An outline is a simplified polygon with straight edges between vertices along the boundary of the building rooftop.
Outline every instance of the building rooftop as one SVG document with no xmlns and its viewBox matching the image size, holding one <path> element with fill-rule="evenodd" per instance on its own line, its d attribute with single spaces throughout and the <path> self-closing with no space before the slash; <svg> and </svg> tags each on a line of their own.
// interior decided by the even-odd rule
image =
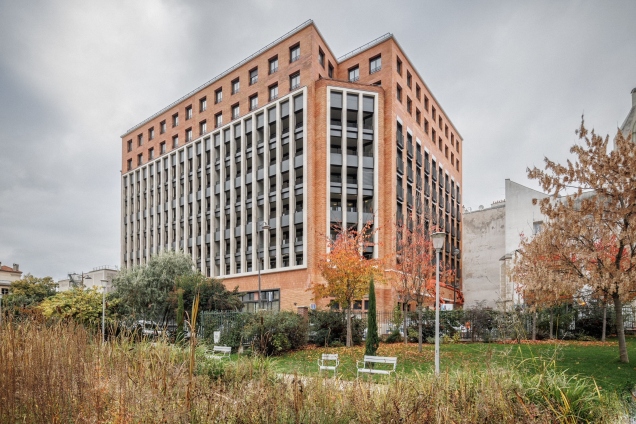
<svg viewBox="0 0 636 424">
<path fill-rule="evenodd" d="M 194 89 L 162 109 L 136 125 L 127 130 L 121 137 L 126 135 L 142 126 L 146 123 L 157 117 L 191 96 L 211 85 L 253 59 L 257 57 L 264 52 L 288 38 L 292 36 L 313 23 L 313 20 L 308 20 L 303 23 L 249 56 L 226 70 L 205 83 Z"/>
</svg>

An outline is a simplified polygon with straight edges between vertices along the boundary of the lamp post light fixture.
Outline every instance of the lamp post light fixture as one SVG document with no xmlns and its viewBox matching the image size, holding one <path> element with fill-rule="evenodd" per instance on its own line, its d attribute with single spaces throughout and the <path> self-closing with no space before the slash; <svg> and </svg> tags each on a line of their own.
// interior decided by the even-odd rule
<svg viewBox="0 0 636 424">
<path fill-rule="evenodd" d="M 440 326 L 440 320 L 439 316 L 440 312 L 440 279 L 439 275 L 440 271 L 440 254 L 444 244 L 446 235 L 442 231 L 431 234 L 433 246 L 436 251 L 436 279 L 435 302 L 435 374 L 439 376 L 440 370 L 440 366 L 439 362 L 440 356 L 440 340 L 439 336 Z"/>
<path fill-rule="evenodd" d="M 108 280 L 100 280 L 102 284 L 102 295 L 103 293 L 102 300 L 102 343 L 106 342 L 105 335 L 105 321 L 106 301 L 105 303 L 106 295 L 106 285 L 108 282 Z"/>
<path fill-rule="evenodd" d="M 259 253 L 257 252 L 258 275 L 258 310 L 260 310 L 262 306 L 262 302 L 261 281 L 261 258 L 259 257 Z M 262 223 L 261 221 L 261 230 L 270 230 L 271 228 L 267 222 L 263 221 Z M 263 239 L 263 260 L 265 255 L 264 254 L 265 249 L 264 248 L 264 236 Z"/>
</svg>

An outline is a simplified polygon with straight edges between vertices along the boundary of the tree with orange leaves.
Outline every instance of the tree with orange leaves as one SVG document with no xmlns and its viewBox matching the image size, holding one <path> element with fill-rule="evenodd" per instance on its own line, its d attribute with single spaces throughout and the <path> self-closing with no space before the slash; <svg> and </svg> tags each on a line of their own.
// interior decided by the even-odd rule
<svg viewBox="0 0 636 424">
<path fill-rule="evenodd" d="M 529 177 L 538 180 L 545 191 L 551 195 L 541 201 L 541 212 L 549 218 L 545 231 L 545 238 L 536 237 L 529 244 L 544 245 L 543 255 L 557 256 L 560 269 L 569 271 L 569 276 L 578 278 L 552 279 L 551 284 L 568 292 L 577 292 L 589 287 L 600 293 L 605 293 L 613 300 L 619 347 L 620 361 L 629 363 L 625 338 L 622 309 L 623 304 L 632 300 L 636 291 L 636 144 L 631 141 L 631 134 L 625 139 L 619 130 L 611 148 L 609 137 L 604 138 L 586 129 L 583 120 L 577 133 L 581 142 L 569 149 L 576 159 L 565 164 L 558 164 L 546 158 L 545 171 L 535 168 L 527 170 Z M 528 288 L 543 287 L 548 283 L 528 280 Z M 538 247 L 537 252 L 543 251 Z"/>
<path fill-rule="evenodd" d="M 326 282 L 313 282 L 312 289 L 315 298 L 333 298 L 342 307 L 346 309 L 347 325 L 346 347 L 352 346 L 351 312 L 354 300 L 361 298 L 368 290 L 371 277 L 380 277 L 381 268 L 377 259 L 366 259 L 363 253 L 366 247 L 373 246 L 373 237 L 372 222 L 368 222 L 361 230 L 345 228 L 339 225 L 335 226 L 336 232 L 336 239 L 326 238 L 326 244 L 327 252 L 319 257 L 316 264 Z"/>
<path fill-rule="evenodd" d="M 396 263 L 394 272 L 393 285 L 399 297 L 405 306 L 412 302 L 416 302 L 418 314 L 418 350 L 422 352 L 422 308 L 426 300 L 435 296 L 436 267 L 435 262 L 436 258 L 429 230 L 422 224 L 413 227 L 398 222 L 396 234 Z M 453 271 L 449 269 L 440 267 L 440 281 L 452 281 L 454 277 Z M 405 312 L 403 326 L 405 334 L 404 341 L 406 345 L 408 339 L 407 328 L 407 316 Z"/>
</svg>

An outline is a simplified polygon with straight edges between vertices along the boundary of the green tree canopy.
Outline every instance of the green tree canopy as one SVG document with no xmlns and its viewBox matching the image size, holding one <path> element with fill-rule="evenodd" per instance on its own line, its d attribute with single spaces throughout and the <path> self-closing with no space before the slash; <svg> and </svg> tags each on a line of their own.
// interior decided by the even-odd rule
<svg viewBox="0 0 636 424">
<path fill-rule="evenodd" d="M 183 290 L 184 307 L 186 311 L 191 311 L 196 294 L 199 293 L 200 297 L 199 311 L 224 310 L 240 310 L 243 305 L 238 293 L 238 286 L 232 291 L 228 290 L 221 281 L 211 278 L 207 278 L 199 273 L 192 275 L 185 275 L 177 277 L 176 285 L 170 296 L 170 302 L 173 308 L 177 305 L 178 299 L 177 289 Z"/>
<path fill-rule="evenodd" d="M 47 318 L 73 319 L 86 325 L 97 325 L 101 323 L 102 311 L 102 294 L 99 290 L 94 288 L 90 289 L 74 288 L 70 290 L 58 293 L 54 296 L 45 299 L 38 307 Z M 113 300 L 109 299 L 107 303 L 106 316 L 109 322 L 115 318 L 115 314 L 113 311 L 117 309 L 118 299 Z"/>
<path fill-rule="evenodd" d="M 28 273 L 22 278 L 11 283 L 9 294 L 3 297 L 3 305 L 8 308 L 31 308 L 40 304 L 43 300 L 56 294 L 56 289 L 57 285 L 51 277 L 38 278 Z"/>
<path fill-rule="evenodd" d="M 172 308 L 170 296 L 176 285 L 177 277 L 192 276 L 197 275 L 192 258 L 181 252 L 174 252 L 170 251 L 152 257 L 147 264 L 124 270 L 113 280 L 113 284 L 116 289 L 117 296 L 121 299 L 122 304 L 131 315 L 152 317 L 158 319 L 164 319 Z"/>
</svg>

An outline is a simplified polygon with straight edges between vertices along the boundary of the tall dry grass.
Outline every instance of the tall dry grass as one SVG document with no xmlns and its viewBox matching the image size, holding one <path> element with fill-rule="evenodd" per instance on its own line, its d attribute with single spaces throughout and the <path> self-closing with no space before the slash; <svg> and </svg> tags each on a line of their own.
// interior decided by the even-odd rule
<svg viewBox="0 0 636 424">
<path fill-rule="evenodd" d="M 513 370 L 495 369 L 484 372 L 459 372 L 436 378 L 428 373 L 408 379 L 394 378 L 379 384 L 362 382 L 275 375 L 270 359 L 246 358 L 230 362 L 206 361 L 200 351 L 196 353 L 194 377 L 190 383 L 190 355 L 188 351 L 165 343 L 134 343 L 123 337 L 101 346 L 99 337 L 72 323 L 48 323 L 28 322 L 6 324 L 0 328 L 0 422 L 55 423 L 122 423 L 143 422 L 196 423 L 200 422 L 269 423 L 420 423 L 424 422 L 487 423 L 620 422 L 626 409 L 615 397 L 599 394 L 591 384 L 563 380 L 561 375 L 524 376 Z"/>
</svg>

